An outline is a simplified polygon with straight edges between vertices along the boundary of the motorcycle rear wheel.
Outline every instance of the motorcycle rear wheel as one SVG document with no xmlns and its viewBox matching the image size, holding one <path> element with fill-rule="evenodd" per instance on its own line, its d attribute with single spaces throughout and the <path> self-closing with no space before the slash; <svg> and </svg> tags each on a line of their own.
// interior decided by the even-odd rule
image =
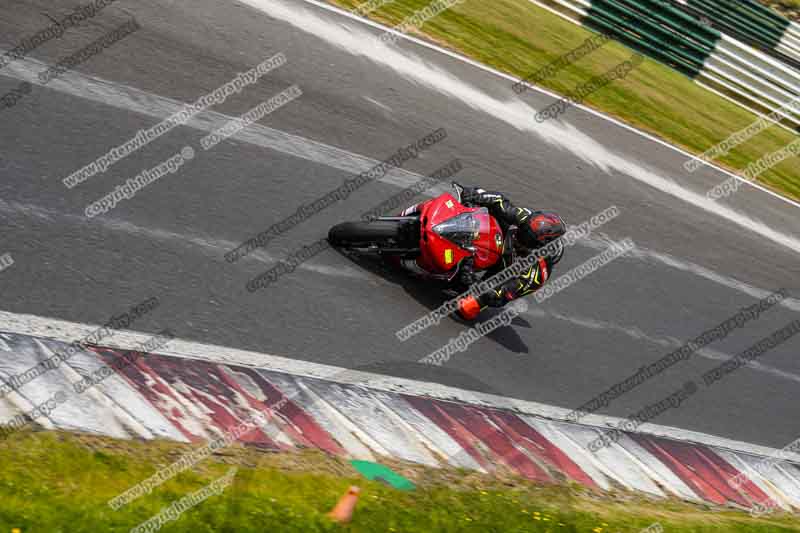
<svg viewBox="0 0 800 533">
<path fill-rule="evenodd" d="M 402 222 L 391 220 L 377 220 L 370 222 L 349 222 L 341 223 L 331 228 L 328 235 L 328 240 L 331 245 L 342 248 L 361 248 L 375 246 L 379 248 L 392 248 L 398 246 L 402 239 L 401 232 Z"/>
</svg>

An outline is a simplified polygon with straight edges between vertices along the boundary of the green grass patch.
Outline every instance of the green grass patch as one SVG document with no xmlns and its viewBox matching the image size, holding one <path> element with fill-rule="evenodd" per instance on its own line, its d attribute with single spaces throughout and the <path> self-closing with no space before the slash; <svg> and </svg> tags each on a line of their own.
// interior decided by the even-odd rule
<svg viewBox="0 0 800 533">
<path fill-rule="evenodd" d="M 225 474 L 232 464 L 238 465 L 238 473 L 231 487 L 188 510 L 161 529 L 165 532 L 263 532 L 267 533 L 343 531 L 358 532 L 579 532 L 614 533 L 636 532 L 658 521 L 669 533 L 711 532 L 800 532 L 800 520 L 787 514 L 755 519 L 741 511 L 690 504 L 672 500 L 659 501 L 624 492 L 594 493 L 574 485 L 542 486 L 506 474 L 488 476 L 469 471 L 428 469 L 415 465 L 392 463 L 393 468 L 416 483 L 416 491 L 401 491 L 360 478 L 347 461 L 318 452 L 268 453 L 241 447 L 228 448 L 115 512 L 107 506 L 107 501 L 177 459 L 190 447 L 168 442 L 117 441 L 112 439 L 52 432 L 22 432 L 0 444 L 0 533 L 17 527 L 24 533 L 84 533 L 129 531 L 174 502 Z M 345 527 L 330 523 L 325 514 L 352 483 L 363 488 L 353 522 Z"/>
<path fill-rule="evenodd" d="M 419 29 L 420 35 L 490 66 L 518 77 L 526 77 L 560 56 L 581 45 L 592 33 L 524 0 L 466 0 L 428 21 Z M 755 115 L 695 84 L 688 77 L 647 58 L 638 69 L 590 95 L 584 103 L 694 153 L 701 153 L 754 121 Z M 543 81 L 541 85 L 562 94 L 607 71 L 631 56 L 631 50 L 616 42 L 611 42 Z M 791 143 L 798 136 L 774 125 L 738 147 L 716 162 L 732 170 L 742 171 L 748 164 Z M 800 175 L 797 158 L 789 158 L 757 178 L 763 185 L 795 199 L 800 199 Z M 367 15 L 392 27 L 429 4 L 429 0 L 394 0 Z M 335 4 L 350 10 L 363 0 L 329 0 Z"/>
<path fill-rule="evenodd" d="M 788 9 L 800 9 L 800 0 L 774 0 L 771 2 L 766 2 L 766 5 L 775 4 Z"/>
<path fill-rule="evenodd" d="M 762 4 L 776 12 L 782 16 L 796 23 L 800 21 L 800 0 L 759 0 Z"/>
</svg>

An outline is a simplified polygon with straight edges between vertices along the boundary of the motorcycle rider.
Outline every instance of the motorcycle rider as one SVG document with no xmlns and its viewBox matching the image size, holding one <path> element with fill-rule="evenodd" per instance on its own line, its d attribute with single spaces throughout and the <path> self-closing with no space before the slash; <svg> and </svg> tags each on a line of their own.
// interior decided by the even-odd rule
<svg viewBox="0 0 800 533">
<path fill-rule="evenodd" d="M 453 185 L 459 190 L 461 203 L 468 207 L 485 207 L 497 221 L 506 236 L 513 225 L 517 227 L 513 244 L 515 252 L 518 258 L 524 257 L 553 241 L 558 239 L 566 233 L 566 225 L 558 214 L 548 211 L 540 211 L 522 207 L 515 207 L 509 199 L 501 193 L 485 190 L 479 187 L 464 187 L 454 182 Z M 527 272 L 477 297 L 471 295 L 460 299 L 458 305 L 458 314 L 466 320 L 474 320 L 485 307 L 501 307 L 513 300 L 529 295 L 541 288 L 552 274 L 553 266 L 559 262 L 563 255 L 563 244 L 558 240 L 555 249 L 532 264 Z M 471 257 L 462 261 L 457 281 L 463 288 L 462 293 L 482 278 L 474 272 Z M 484 274 L 486 279 L 509 266 L 512 256 L 511 251 L 507 249 L 501 260 Z M 417 210 L 418 204 L 403 210 L 402 217 L 411 214 Z"/>
</svg>

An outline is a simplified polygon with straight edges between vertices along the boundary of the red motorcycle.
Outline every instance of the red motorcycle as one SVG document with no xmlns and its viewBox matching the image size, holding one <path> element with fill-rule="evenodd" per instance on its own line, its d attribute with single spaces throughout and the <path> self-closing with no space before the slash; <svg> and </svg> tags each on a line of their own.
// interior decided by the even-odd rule
<svg viewBox="0 0 800 533">
<path fill-rule="evenodd" d="M 413 263 L 419 273 L 430 277 L 448 281 L 456 276 L 464 259 L 472 256 L 474 271 L 487 270 L 501 259 L 507 242 L 499 225 L 485 207 L 469 208 L 460 203 L 462 187 L 453 183 L 458 199 L 447 192 L 421 204 L 415 213 L 409 216 L 379 217 L 369 222 L 347 222 L 339 224 L 330 229 L 328 239 L 331 245 L 349 252 L 382 256 L 408 264 Z"/>
</svg>

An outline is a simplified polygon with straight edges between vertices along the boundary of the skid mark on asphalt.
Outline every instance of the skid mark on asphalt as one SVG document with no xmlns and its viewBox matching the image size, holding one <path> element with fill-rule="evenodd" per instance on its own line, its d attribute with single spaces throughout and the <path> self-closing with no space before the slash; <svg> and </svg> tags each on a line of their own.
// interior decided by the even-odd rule
<svg viewBox="0 0 800 533">
<path fill-rule="evenodd" d="M 145 227 L 126 221 L 105 216 L 101 218 L 95 218 L 90 222 L 83 216 L 65 213 L 37 206 L 10 201 L 0 200 L 0 213 L 6 213 L 16 215 L 22 214 L 57 224 L 63 223 L 100 225 L 107 230 L 121 232 L 140 237 L 166 242 L 192 245 L 201 249 L 223 262 L 223 254 L 239 244 L 232 241 L 185 233 L 178 233 L 156 228 Z M 341 267 L 334 267 L 307 262 L 300 264 L 298 268 L 328 276 L 362 279 L 368 277 L 365 273 L 357 269 L 345 266 Z M 284 258 L 269 254 L 262 250 L 256 250 L 243 259 L 268 264 L 273 264 Z"/>
<path fill-rule="evenodd" d="M 73 96 L 157 118 L 161 120 L 182 108 L 183 103 L 123 85 L 70 71 L 49 83 L 48 88 Z M 235 137 L 239 140 L 356 174 L 372 168 L 379 161 L 261 125 L 252 125 Z M 546 130 L 531 130 L 532 119 L 525 121 L 524 112 L 531 118 L 536 111 L 521 102 L 499 102 L 446 72 L 439 70 L 415 56 L 407 57 L 397 49 L 387 49 L 388 59 L 402 59 L 398 67 L 410 70 L 409 75 L 415 75 L 416 71 L 433 73 L 424 78 L 434 77 L 428 84 L 435 87 L 440 83 L 458 97 L 473 102 L 473 106 L 505 119 L 517 127 L 541 134 Z M 757 298 L 764 298 L 769 292 L 720 274 L 698 265 L 650 250 L 638 248 L 628 253 L 633 257 L 656 261 L 694 274 Z M 48 66 L 44 63 L 27 58 L 13 63 L 4 68 L 3 74 L 38 84 L 37 73 Z M 231 117 L 215 112 L 207 111 L 197 115 L 186 125 L 205 131 L 213 131 L 229 121 Z M 299 267 L 325 275 L 362 278 L 367 276 L 355 270 L 306 263 Z M 407 187 L 423 177 L 401 169 L 392 169 L 381 181 L 398 186 Z M 324 37 L 340 39 L 351 34 L 342 27 L 329 28 L 332 24 L 300 9 L 295 9 L 301 18 L 313 16 L 314 24 L 322 26 Z M 228 241 L 207 241 L 199 237 L 171 236 L 173 240 L 189 241 L 204 247 L 226 247 L 226 251 L 239 244 Z M 786 298 L 781 304 L 791 310 L 800 311 L 800 301 Z M 259 251 L 258 260 L 272 264 L 279 259 Z M 369 34 L 357 28 L 352 29 L 362 39 Z M 272 8 L 281 4 L 268 0 L 259 0 Z M 563 132 L 553 136 L 559 141 L 568 141 Z M 42 216 L 69 216 L 56 212 L 46 214 L 40 210 Z M 582 150 L 576 150 L 567 142 L 566 146 L 583 158 Z M 749 219 L 731 211 L 745 225 Z M 357 51 L 362 55 L 366 47 L 362 41 Z M 618 162 L 627 163 L 621 158 L 613 156 Z M 156 236 L 160 230 L 149 230 Z M 289 16 L 284 9 L 279 14 Z M 600 145 L 590 139 L 591 144 Z M 459 90 L 451 89 L 458 85 Z M 575 130 L 581 136 L 587 136 Z"/>
<path fill-rule="evenodd" d="M 521 79 L 452 51 L 435 44 L 428 40 L 396 31 L 367 18 L 362 17 L 349 10 L 337 7 L 324 0 L 301 0 L 306 3 L 326 11 L 334 13 L 355 21 L 364 26 L 368 26 L 392 33 L 399 39 L 412 43 L 429 50 L 433 50 L 443 55 L 469 65 L 478 70 L 485 72 L 514 83 L 521 82 Z M 633 133 L 654 143 L 668 148 L 688 158 L 696 159 L 696 154 L 691 153 L 658 137 L 650 134 L 602 112 L 576 102 L 574 107 L 586 113 Z M 741 183 L 751 188 L 767 194 L 784 203 L 800 208 L 800 203 L 767 188 L 756 182 L 748 180 L 712 163 L 703 161 L 703 165 L 707 166 L 717 172 L 736 179 Z M 527 84 L 530 90 L 559 100 L 560 95 L 541 86 Z M 541 8 L 545 7 L 537 4 Z"/>
<path fill-rule="evenodd" d="M 631 338 L 647 342 L 672 350 L 682 347 L 689 339 L 683 341 L 673 337 L 655 337 L 647 334 L 637 327 L 623 326 L 611 322 L 584 317 L 563 314 L 556 311 L 546 310 L 542 308 L 530 308 L 526 313 L 539 319 L 544 318 L 551 318 L 567 322 L 573 325 L 594 330 L 611 331 L 623 334 Z M 753 370 L 792 381 L 800 383 L 800 375 L 789 372 L 755 361 L 751 361 L 746 366 Z M 736 357 L 720 351 L 708 348 L 702 348 L 694 352 L 699 356 L 716 361 L 726 361 Z"/>
<path fill-rule="evenodd" d="M 47 88 L 75 97 L 163 120 L 184 108 L 185 103 L 143 91 L 123 84 L 113 83 L 99 78 L 83 75 L 73 71 L 69 71 L 49 82 Z M 328 166 L 355 175 L 373 168 L 380 161 L 329 145 L 258 124 L 252 124 L 231 138 L 243 142 Z M 48 68 L 48 64 L 27 57 L 3 68 L 2 75 L 11 77 L 37 85 L 41 85 L 37 74 Z M 195 115 L 185 126 L 211 133 L 236 118 L 213 111 L 205 111 Z M 392 168 L 378 181 L 404 188 L 414 184 L 424 176 L 398 168 Z M 65 170 L 64 176 L 53 177 L 60 180 L 81 167 Z M 117 144 L 113 144 L 97 153 L 98 157 Z M 402 141 L 409 145 L 415 138 Z M 131 130 L 130 135 L 135 136 L 137 132 Z"/>
<path fill-rule="evenodd" d="M 371 103 L 372 103 L 380 108 L 385 110 L 392 113 L 392 109 L 388 106 L 369 97 L 365 96 L 363 98 Z"/>
<path fill-rule="evenodd" d="M 520 131 L 534 134 L 550 144 L 568 152 L 609 174 L 615 171 L 626 175 L 775 242 L 800 254 L 800 240 L 772 228 L 733 209 L 716 202 L 617 154 L 571 125 L 553 120 L 537 123 L 534 119 L 537 110 L 518 99 L 500 100 L 412 53 L 379 41 L 374 33 L 365 30 L 363 24 L 348 24 L 324 18 L 305 8 L 279 0 L 241 0 L 274 18 L 287 22 L 302 31 L 311 34 L 352 55 L 366 57 L 376 63 L 392 70 L 404 77 L 459 100 L 477 111 L 485 113 L 505 122 Z"/>
<path fill-rule="evenodd" d="M 747 283 L 719 273 L 695 263 L 637 245 L 637 246 L 618 259 L 634 258 L 646 261 L 655 262 L 692 274 L 758 299 L 764 299 L 774 291 L 759 288 Z M 595 250 L 606 250 L 613 240 L 592 236 L 587 238 L 581 239 L 580 243 Z M 779 305 L 796 312 L 800 312 L 800 300 L 789 297 L 781 301 Z"/>
</svg>

